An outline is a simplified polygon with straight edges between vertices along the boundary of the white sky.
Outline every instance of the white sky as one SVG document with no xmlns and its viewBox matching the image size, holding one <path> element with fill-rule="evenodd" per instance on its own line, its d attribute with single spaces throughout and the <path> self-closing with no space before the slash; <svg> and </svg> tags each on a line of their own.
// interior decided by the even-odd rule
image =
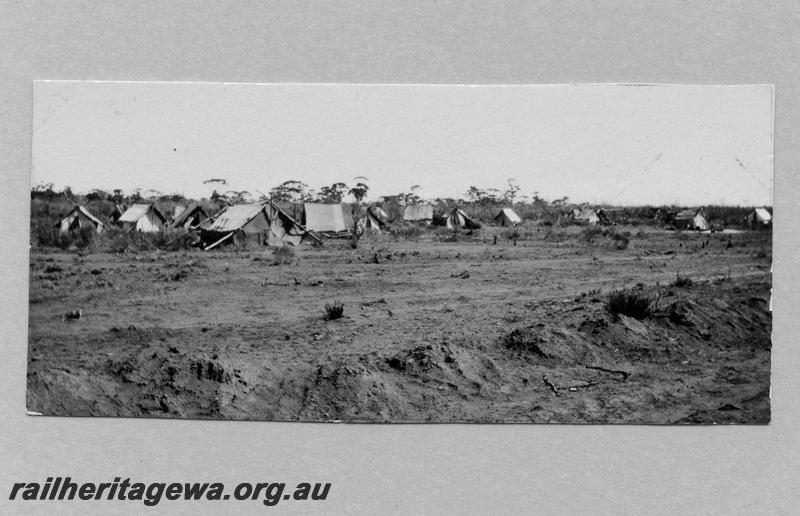
<svg viewBox="0 0 800 516">
<path fill-rule="evenodd" d="M 354 176 L 366 176 L 371 189 L 367 199 L 408 191 L 412 185 L 420 185 L 422 198 L 463 197 L 469 186 L 505 189 L 507 177 L 515 178 L 525 196 L 537 191 L 547 200 L 568 196 L 575 202 L 606 202 L 615 204 L 744 205 L 772 204 L 773 94 L 772 86 L 662 86 L 572 85 L 460 86 L 442 85 L 338 85 L 94 82 L 34 82 L 33 149 L 33 183 L 52 182 L 59 188 L 68 185 L 80 193 L 92 189 L 155 190 L 197 197 L 210 195 L 211 185 L 201 184 L 208 178 L 226 178 L 229 190 L 265 191 L 288 179 L 301 180 L 314 189 L 339 181 L 352 185 Z"/>
</svg>

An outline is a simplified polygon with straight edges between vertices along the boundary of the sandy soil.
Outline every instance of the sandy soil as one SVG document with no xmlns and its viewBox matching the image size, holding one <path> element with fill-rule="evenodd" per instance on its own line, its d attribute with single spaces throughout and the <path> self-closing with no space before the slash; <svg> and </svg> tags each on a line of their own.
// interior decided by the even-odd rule
<svg viewBox="0 0 800 516">
<path fill-rule="evenodd" d="M 493 246 L 493 227 L 477 235 L 448 242 L 429 234 L 415 241 L 370 236 L 355 250 L 338 241 L 321 248 L 301 246 L 290 264 L 273 265 L 269 249 L 82 255 L 35 249 L 31 252 L 28 390 L 27 409 L 45 414 L 323 421 L 645 423 L 764 423 L 769 422 L 771 234 L 763 231 L 734 234 L 689 234 L 635 229 L 626 250 L 605 236 L 586 243 L 575 228 L 549 235 L 546 229 L 528 229 L 516 246 L 501 236 Z M 609 315 L 605 302 L 610 291 L 621 287 L 638 289 L 658 300 L 655 315 L 642 321 Z M 344 318 L 324 321 L 324 304 L 337 300 L 344 302 Z M 690 286 L 672 287 L 677 272 L 693 281 Z M 83 317 L 70 320 L 63 315 L 80 308 Z"/>
</svg>

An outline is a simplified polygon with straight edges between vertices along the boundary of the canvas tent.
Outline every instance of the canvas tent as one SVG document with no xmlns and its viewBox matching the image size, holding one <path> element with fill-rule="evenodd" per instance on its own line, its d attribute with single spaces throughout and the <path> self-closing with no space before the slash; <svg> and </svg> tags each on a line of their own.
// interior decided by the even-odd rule
<svg viewBox="0 0 800 516">
<path fill-rule="evenodd" d="M 516 213 L 512 208 L 503 208 L 494 218 L 495 222 L 503 226 L 513 226 L 522 223 L 522 219 Z"/>
<path fill-rule="evenodd" d="M 306 229 L 273 203 L 269 202 L 262 204 L 246 204 L 230 206 L 217 214 L 208 228 L 201 228 L 201 247 L 207 251 L 223 243 L 236 241 L 237 235 L 244 237 L 257 236 L 259 244 L 273 246 L 296 245 L 300 243 L 308 236 L 318 240 L 309 234 Z"/>
<path fill-rule="evenodd" d="M 380 234 L 382 230 L 386 227 L 387 214 L 380 207 L 370 207 L 365 210 L 365 214 L 360 220 L 360 224 L 362 231 L 365 231 Z"/>
<path fill-rule="evenodd" d="M 772 215 L 766 208 L 762 207 L 761 208 L 757 208 L 747 217 L 747 221 L 750 227 L 763 226 L 765 227 L 770 225 L 772 222 Z"/>
<path fill-rule="evenodd" d="M 681 230 L 686 229 L 704 231 L 709 230 L 710 226 L 701 210 L 691 209 L 687 209 L 679 212 L 674 216 L 674 222 L 676 229 Z"/>
<path fill-rule="evenodd" d="M 471 218 L 462 210 L 456 206 L 447 216 L 446 223 L 448 229 L 466 228 L 467 229 L 476 229 L 480 228 L 480 224 Z"/>
<path fill-rule="evenodd" d="M 193 202 L 180 213 L 175 219 L 172 224 L 172 227 L 178 228 L 182 228 L 189 230 L 197 228 L 200 224 L 208 219 L 208 215 L 205 211 L 197 202 Z"/>
<path fill-rule="evenodd" d="M 348 236 L 354 222 L 349 208 L 341 204 L 304 203 L 303 207 L 304 215 L 304 223 L 307 230 L 322 234 L 329 237 L 342 236 Z"/>
<path fill-rule="evenodd" d="M 186 206 L 182 205 L 176 205 L 174 206 L 173 206 L 171 218 L 173 221 L 177 219 L 180 214 L 186 209 Z"/>
<path fill-rule="evenodd" d="M 428 204 L 420 204 L 418 205 L 410 205 L 405 207 L 403 218 L 404 221 L 409 221 L 413 222 L 418 221 L 429 223 L 433 220 L 434 211 L 432 205 Z"/>
<path fill-rule="evenodd" d="M 595 210 L 590 208 L 575 208 L 572 213 L 573 220 L 580 222 L 587 222 L 591 225 L 596 225 L 601 222 L 601 218 Z"/>
<path fill-rule="evenodd" d="M 142 232 L 158 232 L 166 223 L 166 218 L 160 210 L 153 204 L 132 204 L 120 217 L 117 221 L 125 230 L 136 230 Z"/>
<path fill-rule="evenodd" d="M 89 227 L 94 228 L 97 233 L 101 233 L 105 225 L 101 221 L 89 212 L 85 207 L 78 205 L 73 208 L 68 214 L 57 222 L 54 226 L 59 228 L 59 232 L 63 233 L 67 233 Z"/>
<path fill-rule="evenodd" d="M 385 224 L 389 222 L 389 215 L 381 207 L 377 206 L 372 206 L 367 209 L 367 211 L 371 212 L 373 216 L 374 216 L 383 223 Z"/>
</svg>

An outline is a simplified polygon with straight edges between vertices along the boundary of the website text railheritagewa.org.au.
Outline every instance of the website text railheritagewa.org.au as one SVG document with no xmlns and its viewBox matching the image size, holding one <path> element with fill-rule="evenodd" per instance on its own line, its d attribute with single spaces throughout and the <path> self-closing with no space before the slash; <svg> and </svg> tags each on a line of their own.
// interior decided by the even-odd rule
<svg viewBox="0 0 800 516">
<path fill-rule="evenodd" d="M 130 478 L 115 477 L 112 482 L 99 483 L 93 482 L 77 483 L 71 477 L 47 477 L 44 483 L 34 482 L 14 482 L 8 500 L 27 501 L 56 501 L 83 500 L 137 502 L 149 506 L 154 506 L 164 501 L 259 501 L 267 506 L 273 506 L 282 501 L 319 501 L 326 500 L 330 493 L 331 483 L 298 483 L 293 489 L 284 483 L 257 483 L 241 482 L 230 491 L 222 482 L 191 483 L 185 482 L 152 482 L 148 483 L 132 482 Z"/>
</svg>

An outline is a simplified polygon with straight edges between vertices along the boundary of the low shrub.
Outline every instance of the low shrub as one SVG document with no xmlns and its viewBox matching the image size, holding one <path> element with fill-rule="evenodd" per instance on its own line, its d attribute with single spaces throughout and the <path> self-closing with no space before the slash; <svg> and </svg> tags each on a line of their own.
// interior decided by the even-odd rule
<svg viewBox="0 0 800 516">
<path fill-rule="evenodd" d="M 620 314 L 640 320 L 646 319 L 652 315 L 653 311 L 652 303 L 649 297 L 643 293 L 627 290 L 629 291 L 615 291 L 610 294 L 607 301 L 607 309 L 612 315 L 616 316 Z"/>
<path fill-rule="evenodd" d="M 63 233 L 57 228 L 44 221 L 38 221 L 38 223 L 32 226 L 32 231 L 31 239 L 33 244 L 40 247 L 55 247 L 65 250 L 74 249 L 83 250 L 91 247 L 94 242 L 97 235 L 96 231 L 94 227 L 88 226 L 75 230 L 69 232 Z"/>
<path fill-rule="evenodd" d="M 603 228 L 596 226 L 590 226 L 592 227 L 587 227 L 582 230 L 581 231 L 578 236 L 579 241 L 589 243 L 593 242 L 597 237 L 603 234 Z"/>
<path fill-rule="evenodd" d="M 680 288 L 689 287 L 693 285 L 693 281 L 689 277 L 681 276 L 676 272 L 676 279 L 673 281 L 672 286 Z"/>
<path fill-rule="evenodd" d="M 613 230 L 609 230 L 608 234 L 612 239 L 615 243 L 616 250 L 624 250 L 628 247 L 630 240 L 630 234 L 626 232 L 624 233 L 619 233 Z"/>
<path fill-rule="evenodd" d="M 343 303 L 339 301 L 336 301 L 331 304 L 325 304 L 325 315 L 324 319 L 327 321 L 338 319 L 343 316 Z"/>
<path fill-rule="evenodd" d="M 575 301 L 581 301 L 587 298 L 596 298 L 601 292 L 601 288 L 597 288 L 595 289 L 591 289 L 587 291 L 581 293 L 576 296 Z"/>
</svg>

